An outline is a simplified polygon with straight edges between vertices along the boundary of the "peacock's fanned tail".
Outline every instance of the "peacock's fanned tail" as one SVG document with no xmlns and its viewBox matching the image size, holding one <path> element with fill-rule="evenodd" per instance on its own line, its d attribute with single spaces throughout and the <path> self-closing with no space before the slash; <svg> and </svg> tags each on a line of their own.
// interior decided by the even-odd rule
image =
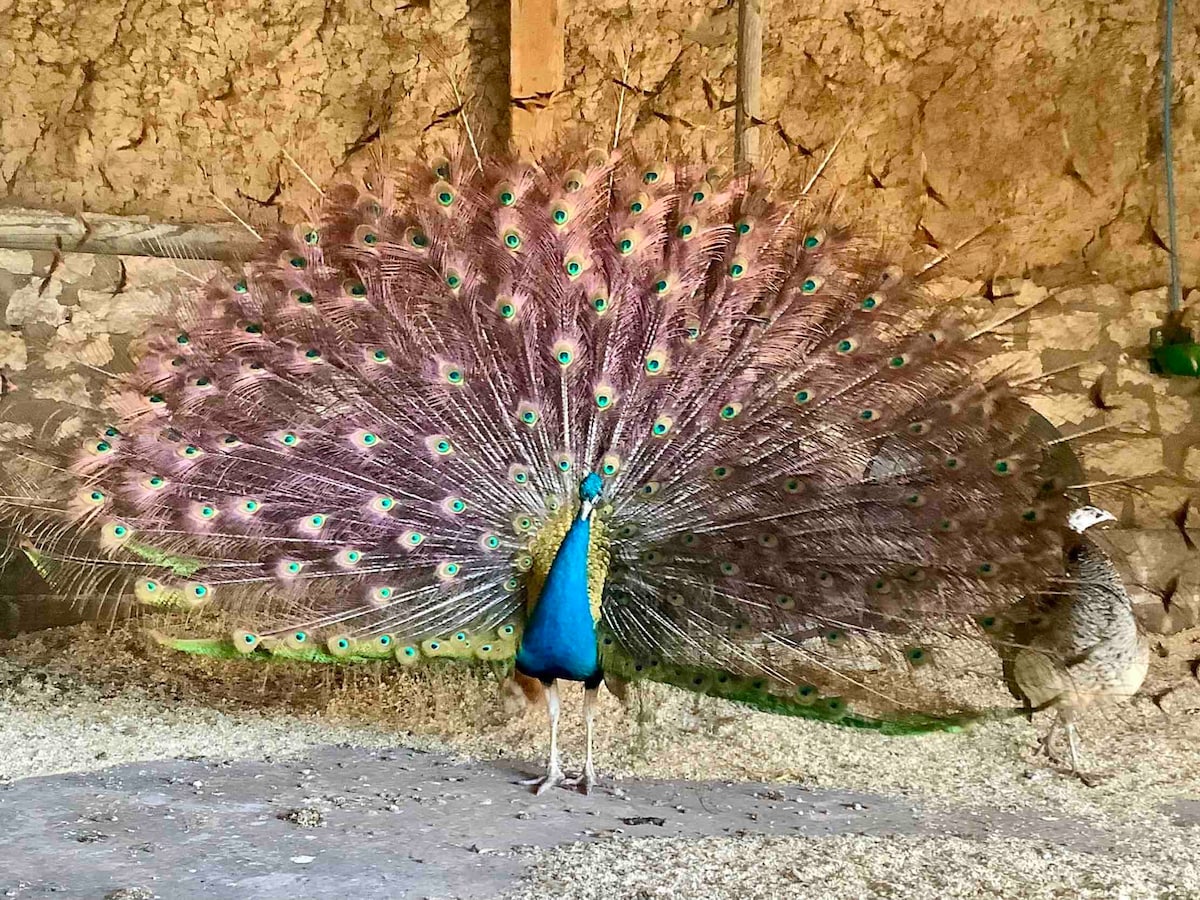
<svg viewBox="0 0 1200 900">
<path fill-rule="evenodd" d="M 596 153 L 534 165 L 504 160 L 450 160 L 328 192 L 306 221 L 271 236 L 239 273 L 216 277 L 181 303 L 177 326 L 153 334 L 136 372 L 123 379 L 113 402 L 120 420 L 85 444 L 73 466 L 80 480 L 67 525 L 32 529 L 34 552 L 79 590 L 166 606 L 219 606 L 245 626 L 233 636 L 180 649 L 325 661 L 451 657 L 504 660 L 515 652 L 525 611 L 573 514 L 580 477 L 594 470 L 606 481 L 592 536 L 593 599 L 605 638 L 606 667 L 734 697 L 718 678 L 743 686 L 768 681 L 758 704 L 825 710 L 828 721 L 856 718 L 828 699 L 860 702 L 899 723 L 914 709 L 951 715 L 963 704 L 924 674 L 987 641 L 975 618 L 1038 590 L 1061 568 L 1062 485 L 1042 472 L 1043 442 L 1028 429 L 1030 412 L 1005 384 L 972 376 L 983 343 L 923 313 L 912 284 L 868 242 L 829 222 L 818 207 L 773 200 L 761 185 L 664 163 L 637 165 Z"/>
</svg>

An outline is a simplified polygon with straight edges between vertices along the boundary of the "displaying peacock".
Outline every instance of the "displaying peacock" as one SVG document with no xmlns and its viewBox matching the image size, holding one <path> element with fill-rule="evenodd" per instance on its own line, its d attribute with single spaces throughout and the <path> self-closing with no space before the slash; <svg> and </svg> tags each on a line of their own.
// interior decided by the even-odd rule
<svg viewBox="0 0 1200 900">
<path fill-rule="evenodd" d="M 305 221 L 270 236 L 245 265 L 179 297 L 177 322 L 149 335 L 143 359 L 112 395 L 117 419 L 86 442 L 71 465 L 78 487 L 61 518 L 39 508 L 16 512 L 25 550 L 48 578 L 73 594 L 183 609 L 217 608 L 241 627 L 220 637 L 161 638 L 180 650 L 223 656 L 342 664 L 381 659 L 405 666 L 445 657 L 511 667 L 546 686 L 551 728 L 549 766 L 538 792 L 564 781 L 557 747 L 558 680 L 583 682 L 588 733 L 584 788 L 593 785 L 592 718 L 599 683 L 648 679 L 819 721 L 898 734 L 957 729 L 981 715 L 974 702 L 937 678 L 938 669 L 991 646 L 981 622 L 1062 576 L 1067 484 L 1040 471 L 1044 446 L 1015 387 L 975 376 L 989 333 L 959 330 L 917 302 L 920 286 L 804 197 L 775 200 L 759 182 L 663 162 L 641 165 L 598 151 L 533 163 L 463 156 L 330 189 Z"/>
</svg>

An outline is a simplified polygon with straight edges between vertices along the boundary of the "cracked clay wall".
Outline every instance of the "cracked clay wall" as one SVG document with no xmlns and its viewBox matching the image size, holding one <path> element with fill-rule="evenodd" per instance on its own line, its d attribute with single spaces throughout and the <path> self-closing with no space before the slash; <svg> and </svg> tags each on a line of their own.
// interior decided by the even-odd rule
<svg viewBox="0 0 1200 900">
<path fill-rule="evenodd" d="M 1158 286 L 1164 273 L 1158 98 L 1160 12 L 1157 0 L 960 0 L 936 5 L 920 0 L 782 2 L 768 2 L 762 128 L 767 167 L 778 174 L 802 178 L 838 134 L 847 131 L 828 182 L 845 190 L 845 207 L 897 241 L 955 241 L 979 226 L 999 222 L 1004 227 L 971 262 L 979 274 L 1027 275 L 1058 283 L 1093 278 L 1131 290 Z M 508 5 L 502 0 L 355 0 L 248 2 L 241 0 L 0 0 L 0 202 L 15 205 L 193 220 L 224 220 L 214 192 L 258 224 L 308 197 L 308 187 L 279 154 L 286 147 L 320 182 L 365 164 L 373 147 L 400 159 L 453 135 L 451 76 L 469 98 L 477 131 L 494 147 L 504 139 Z M 550 102 L 563 116 L 606 140 L 613 127 L 620 75 L 635 89 L 626 93 L 625 133 L 642 145 L 685 149 L 728 162 L 731 151 L 736 3 L 715 0 L 568 2 L 567 90 Z M 1180 2 L 1176 42 L 1177 150 L 1183 258 L 1189 284 L 1200 271 L 1200 178 L 1195 81 L 1200 55 L 1200 4 Z"/>
<path fill-rule="evenodd" d="M 763 94 L 763 165 L 777 181 L 804 182 L 839 135 L 845 136 L 824 178 L 824 196 L 840 196 L 840 210 L 918 261 L 988 225 L 996 226 L 946 267 L 936 293 L 984 322 L 1053 293 L 1035 313 L 1005 330 L 1013 358 L 1033 374 L 1086 360 L 1084 368 L 1057 376 L 1039 409 L 1067 430 L 1090 428 L 1106 420 L 1127 430 L 1085 442 L 1082 449 L 1089 479 L 1156 476 L 1102 499 L 1119 508 L 1128 534 L 1166 534 L 1161 552 L 1140 551 L 1145 578 L 1161 585 L 1184 565 L 1185 548 L 1170 519 L 1200 480 L 1200 383 L 1147 375 L 1144 346 L 1165 305 L 1166 264 L 1159 110 L 1161 3 L 1076 0 L 859 0 L 768 1 Z M 146 216 L 153 220 L 228 222 L 214 194 L 256 226 L 268 225 L 310 201 L 314 192 L 282 155 L 285 149 L 320 183 L 364 169 L 376 152 L 398 161 L 458 139 L 453 82 L 469 100 L 470 123 L 486 148 L 506 141 L 508 3 L 503 0 L 91 0 L 0 0 L 0 205 Z M 733 0 L 568 1 L 566 90 L 546 100 L 560 121 L 608 143 L 621 99 L 623 135 L 641 150 L 684 152 L 728 165 L 732 151 L 736 6 Z M 59 367 L 71 359 L 109 366 L 156 308 L 157 285 L 178 278 L 170 263 L 144 259 L 0 250 L 0 301 L 10 330 L 0 334 L 0 365 L 33 389 L 25 397 L 95 399 L 95 385 Z M 1181 255 L 1185 288 L 1200 284 L 1200 136 L 1196 82 L 1200 56 L 1200 2 L 1177 1 L 1175 121 Z M 29 352 L 24 328 L 50 327 L 49 352 Z M 1180 590 L 1200 596 L 1200 570 L 1186 577 Z"/>
</svg>

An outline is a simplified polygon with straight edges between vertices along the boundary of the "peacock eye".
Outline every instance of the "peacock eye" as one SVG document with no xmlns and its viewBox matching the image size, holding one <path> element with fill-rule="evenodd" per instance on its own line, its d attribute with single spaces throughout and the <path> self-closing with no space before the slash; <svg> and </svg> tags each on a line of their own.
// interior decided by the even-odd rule
<svg viewBox="0 0 1200 900">
<path fill-rule="evenodd" d="M 537 424 L 540 418 L 538 410 L 530 404 L 522 404 L 518 411 L 518 416 L 521 422 L 527 426 L 531 427 Z"/>
<path fill-rule="evenodd" d="M 612 405 L 615 395 L 611 388 L 602 385 L 595 390 L 594 397 L 597 408 L 602 410 L 607 409 Z"/>
<path fill-rule="evenodd" d="M 554 357 L 560 366 L 567 368 L 575 361 L 575 348 L 569 341 L 561 341 L 556 343 L 553 349 Z"/>
</svg>

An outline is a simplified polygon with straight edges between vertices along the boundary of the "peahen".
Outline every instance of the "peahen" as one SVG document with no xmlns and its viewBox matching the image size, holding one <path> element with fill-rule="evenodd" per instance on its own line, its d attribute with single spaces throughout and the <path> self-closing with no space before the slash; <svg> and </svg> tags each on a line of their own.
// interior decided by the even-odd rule
<svg viewBox="0 0 1200 900">
<path fill-rule="evenodd" d="M 1067 579 L 1051 590 L 1028 600 L 1004 618 L 987 618 L 984 622 L 1002 650 L 1005 680 L 1013 694 L 1024 702 L 1029 711 L 1052 710 L 1055 719 L 1041 741 L 1041 751 L 1053 757 L 1053 740 L 1059 728 L 1066 726 L 1071 772 L 1088 783 L 1091 779 L 1081 771 L 1075 721 L 1080 713 L 1094 705 L 1130 698 L 1141 687 L 1149 668 L 1149 645 L 1136 620 L 1131 601 L 1120 574 L 1110 557 L 1086 531 L 1116 517 L 1094 506 L 1081 506 L 1072 512 L 1068 521 L 1074 533 L 1065 548 Z"/>
<path fill-rule="evenodd" d="M 985 714 L 937 673 L 990 646 L 978 618 L 1013 605 L 1061 576 L 1069 499 L 1063 482 L 1039 473 L 1043 444 L 1015 387 L 972 374 L 988 350 L 988 330 L 964 331 L 923 311 L 916 283 L 807 199 L 775 201 L 758 182 L 665 163 L 640 165 L 597 151 L 537 163 L 457 157 L 328 191 L 303 223 L 271 235 L 241 269 L 182 292 L 176 322 L 150 334 L 136 372 L 121 379 L 111 401 L 118 418 L 86 441 L 71 465 L 78 487 L 58 520 L 39 509 L 18 513 L 26 551 L 46 576 L 73 594 L 185 609 L 216 607 L 241 626 L 223 637 L 162 638 L 177 649 L 220 656 L 343 664 L 384 659 L 405 666 L 444 657 L 509 667 L 546 685 L 551 730 L 549 764 L 538 792 L 563 781 L 557 744 L 558 680 L 583 682 L 588 738 L 583 787 L 593 784 L 592 717 L 599 683 L 649 679 L 791 715 L 897 735 L 959 728 Z M 886 443 L 892 464 L 871 465 Z"/>
</svg>

